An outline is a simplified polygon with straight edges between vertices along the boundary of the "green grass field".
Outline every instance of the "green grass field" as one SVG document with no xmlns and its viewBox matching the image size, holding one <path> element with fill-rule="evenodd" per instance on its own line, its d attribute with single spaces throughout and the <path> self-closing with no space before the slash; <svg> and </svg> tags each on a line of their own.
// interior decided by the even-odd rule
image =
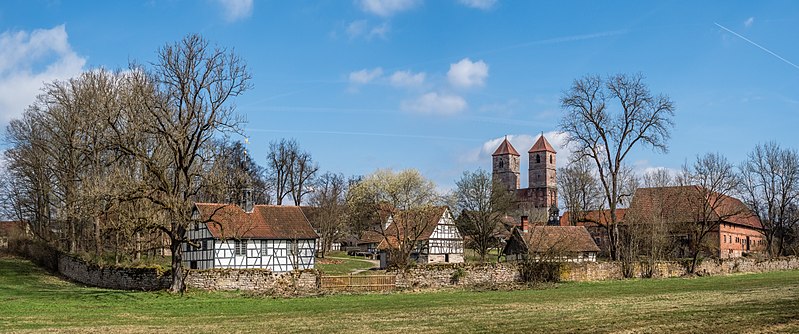
<svg viewBox="0 0 799 334">
<path fill-rule="evenodd" d="M 498 332 L 502 333 L 525 332 L 681 332 L 716 333 L 749 332 L 799 332 L 799 271 L 684 279 L 616 281 L 589 283 L 566 283 L 542 290 L 497 291 L 485 292 L 461 291 L 359 295 L 343 295 L 290 299 L 254 297 L 238 293 L 215 293 L 193 292 L 180 297 L 158 292 L 126 292 L 76 286 L 49 275 L 25 260 L 0 257 L 0 332 L 106 332 L 141 333 L 176 331 L 189 333 L 270 332 L 348 332 L 353 333 L 392 332 L 396 333 L 419 332 Z"/>
<path fill-rule="evenodd" d="M 340 251 L 332 251 L 325 256 L 329 260 L 334 260 L 342 263 L 328 264 L 319 263 L 321 259 L 317 259 L 317 264 L 315 267 L 327 275 L 346 275 L 358 271 L 362 274 L 369 274 L 372 272 L 366 269 L 372 268 L 374 264 L 366 260 L 362 257 L 356 257 L 347 255 L 346 252 Z"/>
</svg>

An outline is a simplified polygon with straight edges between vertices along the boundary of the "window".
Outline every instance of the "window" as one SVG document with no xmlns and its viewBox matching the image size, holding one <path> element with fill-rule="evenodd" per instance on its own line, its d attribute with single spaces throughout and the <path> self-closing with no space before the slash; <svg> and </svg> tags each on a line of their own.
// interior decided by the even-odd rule
<svg viewBox="0 0 799 334">
<path fill-rule="evenodd" d="M 240 256 L 242 256 L 246 254 L 246 241 L 238 240 L 236 240 L 235 243 L 235 255 Z"/>
<path fill-rule="evenodd" d="M 540 163 L 541 162 L 540 155 L 537 154 L 536 157 L 536 163 Z"/>
<path fill-rule="evenodd" d="M 554 163 L 553 160 L 553 155 L 550 155 L 550 163 Z"/>
</svg>

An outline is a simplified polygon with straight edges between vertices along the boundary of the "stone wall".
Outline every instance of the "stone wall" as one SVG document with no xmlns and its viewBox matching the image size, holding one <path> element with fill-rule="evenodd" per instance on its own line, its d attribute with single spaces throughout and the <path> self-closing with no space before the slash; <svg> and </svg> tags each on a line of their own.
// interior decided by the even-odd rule
<svg viewBox="0 0 799 334">
<path fill-rule="evenodd" d="M 516 283 L 520 281 L 518 269 L 514 263 L 503 262 L 487 264 L 434 264 L 417 266 L 406 271 L 395 272 L 397 276 L 396 284 L 399 289 L 434 289 L 448 287 L 472 287 L 488 285 L 503 285 Z M 769 260 L 760 260 L 749 258 L 740 258 L 724 260 L 705 260 L 697 267 L 696 275 L 723 275 L 737 273 L 755 273 L 784 270 L 799 270 L 799 257 L 786 257 Z M 579 282 L 623 279 L 621 264 L 614 262 L 585 262 L 581 263 L 564 263 L 561 268 L 561 280 Z M 664 261 L 656 264 L 652 276 L 656 278 L 680 277 L 688 274 L 685 268 L 681 263 Z M 642 268 L 636 265 L 633 271 L 637 277 L 642 277 Z"/>
<path fill-rule="evenodd" d="M 432 288 L 432 289 L 450 286 L 469 286 L 492 285 L 500 285 L 513 283 L 519 281 L 519 272 L 514 263 L 505 263 L 477 264 L 460 263 L 456 264 L 434 264 L 417 266 L 406 271 L 390 272 L 397 275 L 396 282 L 397 287 L 403 289 L 414 289 L 418 288 L 425 289 Z"/>
<path fill-rule="evenodd" d="M 187 288 L 212 291 L 228 291 L 233 290 L 250 291 L 272 295 L 286 296 L 291 295 L 304 295 L 315 294 L 319 292 L 320 273 L 314 269 L 305 270 L 282 273 L 276 273 L 263 269 L 211 269 L 207 270 L 187 270 L 185 281 Z"/>
<path fill-rule="evenodd" d="M 130 290 L 143 290 L 148 291 L 165 289 L 169 287 L 171 280 L 169 273 L 166 273 L 154 268 L 137 268 L 115 267 L 111 266 L 103 267 L 93 264 L 88 263 L 80 259 L 68 255 L 60 254 L 58 262 L 58 272 L 73 281 L 87 285 L 111 289 Z"/>
</svg>

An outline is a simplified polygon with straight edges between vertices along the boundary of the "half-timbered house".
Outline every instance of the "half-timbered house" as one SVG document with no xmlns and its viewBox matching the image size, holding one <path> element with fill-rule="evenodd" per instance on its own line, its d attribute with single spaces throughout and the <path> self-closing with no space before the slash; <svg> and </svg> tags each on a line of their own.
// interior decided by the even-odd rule
<svg viewBox="0 0 799 334">
<path fill-rule="evenodd" d="M 421 215 L 416 212 L 401 212 L 388 218 L 387 225 L 382 234 L 382 239 L 377 247 L 381 252 L 381 267 L 385 267 L 387 257 L 385 253 L 397 247 L 399 238 L 407 242 L 415 242 L 416 244 L 410 255 L 417 263 L 464 263 L 464 241 L 448 208 L 443 206 L 421 211 Z"/>
<path fill-rule="evenodd" d="M 193 216 L 195 222 L 191 224 L 188 236 L 189 242 L 184 242 L 184 266 L 194 269 L 231 268 L 237 269 L 252 268 L 270 269 L 275 272 L 285 272 L 297 269 L 313 269 L 316 243 L 318 236 L 299 207 L 287 206 L 258 205 L 250 206 L 248 211 L 234 204 L 196 203 Z"/>
</svg>

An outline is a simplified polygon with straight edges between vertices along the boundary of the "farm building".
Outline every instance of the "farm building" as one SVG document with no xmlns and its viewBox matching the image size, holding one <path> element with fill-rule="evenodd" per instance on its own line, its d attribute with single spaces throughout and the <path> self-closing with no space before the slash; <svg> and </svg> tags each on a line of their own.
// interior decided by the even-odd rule
<svg viewBox="0 0 799 334">
<path fill-rule="evenodd" d="M 228 268 L 256 268 L 269 269 L 275 272 L 285 272 L 297 269 L 313 269 L 316 244 L 318 236 L 299 207 L 293 206 L 249 205 L 248 210 L 233 204 L 197 203 L 195 207 L 194 216 L 195 221 L 188 232 L 188 237 L 191 243 L 184 243 L 184 265 L 193 269 Z"/>
<path fill-rule="evenodd" d="M 537 259 L 548 261 L 573 262 L 595 262 L 599 248 L 594 242 L 587 230 L 581 226 L 532 226 L 528 229 L 515 227 L 502 252 L 508 261 L 520 260 L 532 255 Z"/>
<path fill-rule="evenodd" d="M 628 224 L 650 224 L 658 222 L 667 223 L 668 233 L 674 243 L 674 256 L 683 256 L 690 238 L 691 224 L 697 224 L 697 220 L 705 216 L 700 211 L 707 209 L 710 226 L 716 225 L 705 238 L 704 250 L 706 255 L 721 258 L 740 257 L 747 253 L 756 253 L 765 251 L 765 243 L 760 220 L 746 205 L 737 198 L 716 194 L 709 194 L 701 188 L 696 186 L 675 186 L 669 187 L 638 188 L 636 191 L 628 209 L 617 209 L 617 219 L 623 229 Z M 561 217 L 561 226 L 571 225 L 585 226 L 603 250 L 607 250 L 608 244 L 607 231 L 605 227 L 610 220 L 608 210 L 582 212 L 578 218 L 567 212 Z M 704 200 L 707 195 L 712 200 Z"/>
<path fill-rule="evenodd" d="M 399 247 L 400 242 L 417 242 L 410 256 L 418 263 L 462 263 L 464 259 L 464 244 L 463 239 L 448 208 L 444 206 L 420 210 L 404 211 L 388 217 L 384 231 L 378 235 L 382 238 L 372 238 L 376 241 L 380 240 L 376 247 L 380 254 L 381 267 L 385 267 L 387 263 L 387 253 Z M 375 233 L 370 233 L 371 237 L 375 237 Z"/>
</svg>

